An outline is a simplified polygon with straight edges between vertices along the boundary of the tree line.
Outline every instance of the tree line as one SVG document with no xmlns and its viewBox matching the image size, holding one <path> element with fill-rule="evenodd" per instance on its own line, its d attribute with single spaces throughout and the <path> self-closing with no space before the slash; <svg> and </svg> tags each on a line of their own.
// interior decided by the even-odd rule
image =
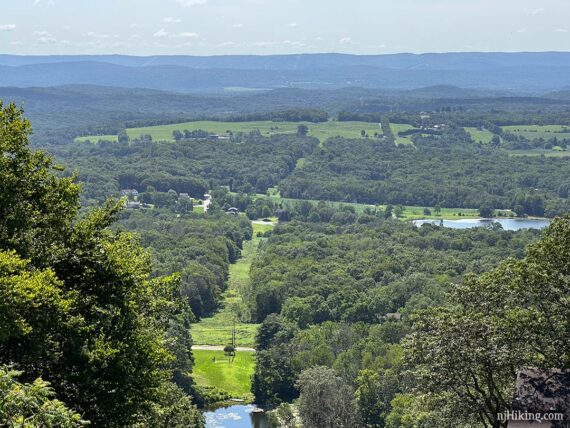
<svg viewBox="0 0 570 428">
<path fill-rule="evenodd" d="M 539 231 L 505 232 L 500 227 L 458 230 L 429 225 L 418 227 L 370 213 L 357 214 L 346 208 L 347 220 L 342 224 L 337 222 L 313 223 L 296 220 L 273 230 L 262 245 L 260 255 L 251 267 L 251 288 L 246 294 L 253 314 L 261 324 L 257 337 L 257 362 L 252 388 L 258 403 L 282 404 L 277 414 L 287 418 L 287 403 L 296 400 L 303 424 L 309 426 L 339 427 L 343 426 L 412 427 L 401 414 L 411 415 L 421 403 L 410 395 L 412 390 L 406 372 L 408 361 L 404 357 L 406 339 L 416 328 L 414 314 L 431 308 L 446 307 L 451 284 L 462 284 L 470 279 L 469 272 L 482 275 L 508 257 L 519 260 L 524 256 L 525 246 L 539 238 Z M 462 405 L 455 400 L 448 405 L 457 408 L 454 421 L 460 421 Z M 436 415 L 437 406 L 431 402 L 430 415 Z M 440 375 L 432 373 L 435 382 Z"/>
<path fill-rule="evenodd" d="M 469 136 L 462 128 L 450 127 L 441 135 L 416 135 L 412 137 L 415 146 L 397 146 L 373 139 L 351 140 L 340 138 L 330 139 L 306 158 L 302 168 L 298 168 L 281 182 L 280 189 L 282 195 L 289 198 L 340 201 L 379 204 L 479 208 L 487 205 L 494 209 L 518 208 L 522 215 L 547 216 L 551 217 L 565 212 L 568 208 L 567 190 L 568 185 L 567 168 L 567 159 L 543 157 L 520 157 L 512 156 L 497 147 L 474 144 Z"/>
<path fill-rule="evenodd" d="M 84 426 L 87 421 L 99 426 L 203 426 L 205 421 L 192 402 L 190 373 L 192 369 L 191 340 L 187 326 L 193 313 L 181 294 L 179 276 L 152 277 L 149 256 L 131 233 L 111 229 L 123 203 L 109 202 L 103 206 L 83 213 L 79 211 L 79 188 L 74 177 L 63 177 L 61 171 L 45 153 L 31 151 L 29 145 L 30 123 L 22 118 L 22 112 L 12 104 L 4 107 L 0 104 L 0 263 L 0 369 L 2 399 L 0 407 L 3 423 L 42 426 Z"/>
</svg>

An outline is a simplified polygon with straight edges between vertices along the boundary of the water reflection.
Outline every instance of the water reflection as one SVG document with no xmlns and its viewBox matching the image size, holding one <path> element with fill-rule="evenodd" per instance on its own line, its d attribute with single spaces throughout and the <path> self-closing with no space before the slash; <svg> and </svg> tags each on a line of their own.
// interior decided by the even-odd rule
<svg viewBox="0 0 570 428">
<path fill-rule="evenodd" d="M 235 406 L 222 407 L 209 411 L 204 412 L 207 428 L 267 428 L 269 427 L 266 414 L 256 412 L 257 406 L 253 405 L 233 405 Z"/>
<path fill-rule="evenodd" d="M 413 223 L 418 226 L 425 224 L 443 225 L 445 227 L 460 229 L 464 229 L 476 227 L 483 227 L 492 225 L 499 222 L 504 230 L 518 230 L 527 228 L 536 229 L 541 229 L 548 226 L 550 224 L 550 220 L 546 219 L 472 219 L 450 220 L 424 219 L 419 220 L 414 220 Z"/>
</svg>

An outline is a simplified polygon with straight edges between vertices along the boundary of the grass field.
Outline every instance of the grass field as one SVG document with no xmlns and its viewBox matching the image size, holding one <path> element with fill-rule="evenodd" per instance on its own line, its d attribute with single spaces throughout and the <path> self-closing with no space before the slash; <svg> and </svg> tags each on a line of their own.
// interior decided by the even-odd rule
<svg viewBox="0 0 570 428">
<path fill-rule="evenodd" d="M 570 127 L 559 125 L 546 125 L 542 126 L 538 125 L 517 125 L 513 126 L 503 126 L 502 129 L 514 134 L 523 136 L 531 140 L 542 138 L 547 140 L 555 137 L 559 139 L 570 139 Z"/>
<path fill-rule="evenodd" d="M 247 133 L 258 129 L 264 136 L 287 133 L 296 133 L 299 122 L 274 122 L 270 121 L 242 122 L 195 121 L 194 122 L 128 129 L 127 133 L 131 139 L 144 135 L 151 135 L 154 141 L 173 141 L 172 133 L 176 130 L 182 131 L 187 129 L 191 131 L 199 129 L 204 130 L 213 134 L 224 135 L 230 131 L 234 133 L 242 132 Z M 375 134 L 383 135 L 379 124 L 353 121 L 349 122 L 329 121 L 322 123 L 305 123 L 309 128 L 309 136 L 313 136 L 322 142 L 329 138 L 338 136 L 346 138 L 361 138 L 361 133 L 364 129 L 369 138 L 374 138 Z M 392 130 L 396 138 L 397 144 L 412 144 L 410 137 L 398 137 L 398 132 L 413 129 L 412 125 L 402 124 L 391 124 Z M 75 138 L 77 142 L 88 141 L 96 142 L 100 140 L 117 141 L 117 136 L 110 135 L 102 136 L 88 136 Z"/>
<path fill-rule="evenodd" d="M 192 325 L 192 333 L 193 343 L 197 345 L 219 345 L 224 346 L 230 343 L 232 328 L 234 320 L 246 317 L 245 306 L 241 296 L 248 286 L 250 266 L 256 255 L 258 246 L 262 238 L 257 237 L 257 232 L 265 232 L 274 227 L 270 224 L 253 224 L 253 240 L 245 242 L 241 258 L 234 264 L 230 265 L 230 275 L 227 289 L 223 297 L 224 307 L 212 317 L 202 319 L 200 322 Z M 243 347 L 253 347 L 258 324 L 236 322 L 236 345 Z"/>
<path fill-rule="evenodd" d="M 431 210 L 431 215 L 424 215 L 424 207 L 414 206 L 405 206 L 404 211 L 400 219 L 404 220 L 425 219 L 444 219 L 449 220 L 461 218 L 480 218 L 478 209 L 462 208 L 442 208 L 440 213 L 436 216 L 434 207 L 427 207 Z M 366 208 L 373 209 L 377 207 L 383 210 L 386 210 L 386 205 L 375 205 L 354 203 L 326 201 L 326 203 L 337 208 L 344 206 L 352 206 L 357 213 L 362 213 Z M 258 195 L 258 197 L 271 199 L 273 202 L 294 205 L 299 203 L 303 200 L 284 198 L 280 197 L 279 193 L 276 188 L 271 188 L 269 197 L 265 195 Z M 499 211 L 506 216 L 514 215 L 511 210 L 497 210 L 497 214 Z M 314 200 L 306 200 L 316 205 L 320 201 Z"/>
<path fill-rule="evenodd" d="M 154 141 L 173 141 L 172 133 L 176 130 L 204 130 L 213 134 L 224 135 L 230 131 L 234 133 L 242 132 L 247 133 L 258 129 L 263 135 L 268 136 L 276 134 L 291 133 L 297 133 L 298 122 L 276 122 L 270 121 L 238 122 L 197 121 L 184 123 L 147 127 L 126 129 L 128 136 L 133 139 L 143 135 L 151 135 Z M 363 129 L 369 137 L 374 137 L 375 133 L 382 134 L 379 124 L 360 122 L 347 122 L 329 121 L 322 123 L 305 123 L 309 128 L 309 135 L 323 141 L 331 137 L 339 136 L 347 138 L 360 138 Z M 117 136 L 111 135 L 93 136 L 77 137 L 76 141 L 88 141 L 96 142 L 100 140 L 117 141 Z M 398 130 L 401 126 L 405 127 L 409 125 L 392 125 Z"/>
<path fill-rule="evenodd" d="M 390 124 L 391 128 L 396 140 L 396 144 L 399 145 L 413 145 L 413 143 L 410 137 L 402 137 L 398 136 L 398 133 L 412 129 L 414 129 L 414 127 L 410 125 L 406 124 Z"/>
<path fill-rule="evenodd" d="M 471 135 L 472 139 L 476 142 L 480 142 L 484 144 L 486 144 L 490 143 L 493 137 L 493 135 L 490 131 L 486 130 L 480 130 L 476 128 L 472 127 L 466 127 L 465 130 Z"/>
<path fill-rule="evenodd" d="M 570 157 L 570 151 L 552 150 L 511 150 L 506 152 L 511 156 L 535 156 L 556 157 Z"/>
<path fill-rule="evenodd" d="M 193 350 L 195 361 L 192 375 L 197 385 L 204 386 L 214 387 L 229 393 L 234 398 L 238 398 L 250 401 L 253 397 L 250 391 L 251 385 L 251 377 L 253 373 L 255 364 L 254 352 L 237 352 L 235 357 L 231 363 L 222 351 Z"/>
<path fill-rule="evenodd" d="M 434 207 L 427 207 L 431 210 L 431 215 L 426 215 L 423 213 L 424 207 L 410 206 L 406 206 L 402 218 L 404 220 L 427 219 L 438 219 L 452 220 L 460 218 L 467 219 L 480 218 L 478 209 L 460 208 L 443 208 L 442 206 L 440 213 L 436 216 Z M 504 216 L 514 216 L 514 213 L 510 210 L 495 210 L 496 214 L 500 213 Z"/>
</svg>

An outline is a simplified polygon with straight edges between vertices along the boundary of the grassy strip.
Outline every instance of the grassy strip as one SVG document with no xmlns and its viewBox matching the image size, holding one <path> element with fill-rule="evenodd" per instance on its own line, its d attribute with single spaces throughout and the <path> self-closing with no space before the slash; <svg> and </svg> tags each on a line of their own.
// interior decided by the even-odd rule
<svg viewBox="0 0 570 428">
<path fill-rule="evenodd" d="M 290 122 L 257 121 L 249 122 L 231 122 L 201 121 L 127 129 L 127 134 L 132 140 L 143 135 L 150 135 L 156 141 L 173 141 L 173 131 L 196 130 L 200 129 L 216 135 L 226 135 L 230 132 L 235 133 L 248 133 L 258 129 L 262 135 L 267 136 L 279 134 L 293 134 L 297 132 L 297 127 L 302 123 L 309 127 L 309 135 L 318 139 L 322 142 L 329 138 L 337 136 L 354 139 L 361 138 L 362 131 L 372 139 L 376 134 L 383 135 L 379 124 L 353 121 L 349 122 L 341 122 L 334 120 L 322 123 Z M 102 140 L 115 142 L 119 140 L 116 135 L 106 135 L 102 136 L 86 136 L 75 138 L 76 142 L 90 141 L 95 142 Z M 394 124 L 393 128 L 395 133 L 402 130 L 411 128 L 411 126 Z M 408 139 L 403 143 L 410 143 Z"/>
<path fill-rule="evenodd" d="M 252 240 L 245 242 L 241 258 L 234 264 L 230 265 L 230 274 L 228 288 L 223 297 L 224 307 L 212 317 L 202 319 L 200 323 L 192 324 L 192 335 L 194 344 L 201 345 L 217 345 L 224 346 L 230 343 L 233 321 L 241 319 L 247 319 L 247 310 L 241 296 L 249 282 L 249 271 L 252 263 L 257 253 L 258 246 L 262 238 L 257 237 L 257 232 L 264 232 L 272 228 L 272 224 L 253 224 L 254 235 Z M 258 326 L 259 325 L 241 322 L 236 322 L 236 346 L 253 347 Z"/>
<path fill-rule="evenodd" d="M 250 352 L 238 352 L 232 361 L 224 355 L 224 351 L 193 350 L 195 364 L 193 370 L 193 378 L 198 385 L 205 387 L 213 387 L 228 393 L 234 398 L 243 399 L 250 402 L 253 398 L 251 392 L 251 377 L 253 373 L 255 364 L 254 353 Z"/>
</svg>

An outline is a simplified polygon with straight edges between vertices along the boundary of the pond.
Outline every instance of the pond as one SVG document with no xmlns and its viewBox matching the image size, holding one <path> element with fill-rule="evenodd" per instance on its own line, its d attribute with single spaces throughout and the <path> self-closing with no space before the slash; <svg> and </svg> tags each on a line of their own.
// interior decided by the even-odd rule
<svg viewBox="0 0 570 428">
<path fill-rule="evenodd" d="M 268 428 L 269 426 L 267 419 L 267 415 L 264 413 L 258 413 L 254 411 L 259 408 L 254 405 L 234 405 L 227 407 L 222 407 L 204 412 L 207 428 Z"/>
<path fill-rule="evenodd" d="M 550 224 L 550 220 L 546 219 L 472 219 L 450 220 L 421 219 L 412 221 L 417 227 L 427 223 L 432 224 L 439 225 L 443 224 L 444 227 L 459 229 L 464 229 L 476 227 L 482 227 L 492 225 L 493 223 L 497 223 L 501 224 L 504 230 L 509 230 L 513 231 L 527 228 L 536 229 L 541 229 L 546 227 Z"/>
</svg>

